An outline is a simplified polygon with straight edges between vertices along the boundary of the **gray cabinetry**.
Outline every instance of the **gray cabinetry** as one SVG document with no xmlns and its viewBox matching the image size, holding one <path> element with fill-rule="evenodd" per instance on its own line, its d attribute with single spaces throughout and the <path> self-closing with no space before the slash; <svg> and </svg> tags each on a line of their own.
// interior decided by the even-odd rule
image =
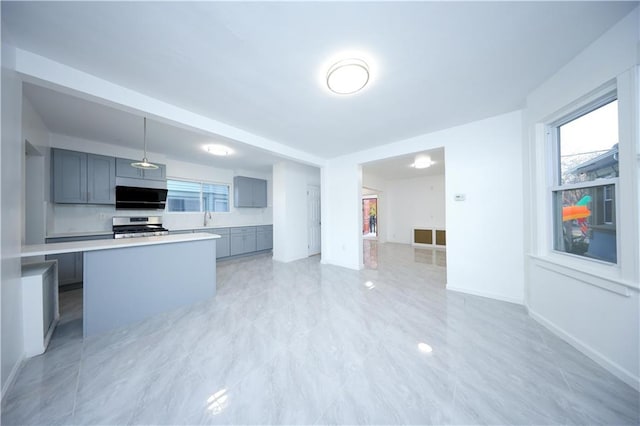
<svg viewBox="0 0 640 426">
<path fill-rule="evenodd" d="M 116 158 L 116 177 L 134 178 L 143 179 L 143 171 L 144 170 L 132 167 L 131 164 L 134 160 L 120 158 Z"/>
<path fill-rule="evenodd" d="M 87 189 L 88 187 L 87 203 L 92 204 L 115 204 L 115 158 L 99 155 L 87 154 Z"/>
<path fill-rule="evenodd" d="M 59 149 L 52 149 L 52 167 L 53 201 L 56 203 L 87 203 L 87 154 L 78 152 Z"/>
<path fill-rule="evenodd" d="M 192 230 L 173 230 L 169 231 L 170 236 L 171 235 L 184 234 L 189 234 L 195 232 Z"/>
<path fill-rule="evenodd" d="M 261 226 L 257 227 L 256 242 L 258 252 L 259 251 L 273 249 L 273 229 L 271 224 L 266 226 Z"/>
<path fill-rule="evenodd" d="M 216 240 L 216 259 L 224 258 L 234 256 L 248 254 L 259 251 L 271 250 L 273 247 L 273 229 L 272 225 L 264 225 L 262 226 L 234 227 L 228 228 L 201 228 L 190 230 L 180 230 L 170 231 L 170 234 L 180 234 L 196 232 L 205 232 L 218 235 L 221 237 Z"/>
<path fill-rule="evenodd" d="M 145 170 L 136 168 L 130 165 L 131 163 L 139 161 L 130 159 L 116 158 L 116 175 L 119 177 L 152 180 L 160 180 L 162 181 L 166 180 L 166 167 L 164 164 L 154 163 L 160 167 L 157 169 Z"/>
<path fill-rule="evenodd" d="M 267 207 L 267 180 L 259 179 L 241 176 L 234 176 L 234 207 Z"/>
<path fill-rule="evenodd" d="M 220 235 L 221 238 L 216 239 L 216 258 L 221 258 L 230 256 L 230 230 L 227 228 L 218 228 L 214 229 L 209 229 L 205 231 L 207 232 Z"/>
<path fill-rule="evenodd" d="M 65 253 L 53 255 L 47 255 L 46 260 L 57 260 L 58 264 L 58 282 L 60 286 L 82 282 L 83 266 L 82 264 L 83 260 L 82 252 L 76 253 Z"/>
<path fill-rule="evenodd" d="M 53 199 L 54 203 L 93 204 L 115 204 L 115 159 L 111 157 L 66 150 L 53 148 L 52 153 L 52 171 Z"/>
<path fill-rule="evenodd" d="M 76 252 L 74 253 L 65 253 L 46 256 L 46 260 L 58 260 L 58 282 L 59 286 L 79 283 L 83 281 L 83 252 Z M 110 234 L 106 234 L 104 235 L 72 237 L 46 238 L 46 243 L 55 243 L 79 241 L 97 240 L 104 239 L 111 239 L 114 237 Z"/>
<path fill-rule="evenodd" d="M 239 228 L 231 228 L 230 233 L 230 255 L 236 255 L 248 253 L 256 251 L 256 227 L 241 227 Z"/>
</svg>

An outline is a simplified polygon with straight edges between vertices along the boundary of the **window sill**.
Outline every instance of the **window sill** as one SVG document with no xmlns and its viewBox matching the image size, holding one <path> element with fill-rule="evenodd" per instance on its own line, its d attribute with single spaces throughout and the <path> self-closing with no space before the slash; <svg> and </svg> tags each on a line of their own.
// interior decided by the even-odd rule
<svg viewBox="0 0 640 426">
<path fill-rule="evenodd" d="M 555 256 L 541 256 L 529 254 L 529 258 L 531 258 L 538 267 L 566 276 L 585 283 L 626 297 L 630 297 L 633 291 L 638 292 L 640 288 L 637 283 L 612 276 L 608 276 L 598 271 L 594 271 L 586 270 L 577 265 L 569 265 L 566 261 Z M 611 269 L 620 270 L 614 265 L 610 265 Z"/>
</svg>

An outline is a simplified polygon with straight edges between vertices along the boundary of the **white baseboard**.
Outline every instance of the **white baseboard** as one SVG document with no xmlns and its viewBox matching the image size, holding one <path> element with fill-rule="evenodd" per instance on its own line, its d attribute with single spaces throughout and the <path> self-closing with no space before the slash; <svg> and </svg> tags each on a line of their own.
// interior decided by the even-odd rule
<svg viewBox="0 0 640 426">
<path fill-rule="evenodd" d="M 469 294 L 477 296 L 489 298 L 507 302 L 516 304 L 520 305 L 524 305 L 523 299 L 513 298 L 491 293 L 484 292 L 480 292 L 472 289 L 458 287 L 447 284 L 446 289 L 457 292 Z"/>
<path fill-rule="evenodd" d="M 565 341 L 588 357 L 615 376 L 636 390 L 640 392 L 640 377 L 635 376 L 631 373 L 601 353 L 574 336 L 566 332 L 555 324 L 529 308 L 528 311 L 531 317 L 558 337 Z"/>
<path fill-rule="evenodd" d="M 4 403 L 4 399 L 14 383 L 20 370 L 21 369 L 25 359 L 26 358 L 22 357 L 15 363 L 5 383 L 2 388 L 1 393 L 1 398 Z"/>
<path fill-rule="evenodd" d="M 363 269 L 363 266 L 358 266 L 339 261 L 335 261 L 330 259 L 323 259 L 325 258 L 321 259 L 321 264 L 332 265 L 341 267 L 353 270 L 359 270 Z"/>
</svg>

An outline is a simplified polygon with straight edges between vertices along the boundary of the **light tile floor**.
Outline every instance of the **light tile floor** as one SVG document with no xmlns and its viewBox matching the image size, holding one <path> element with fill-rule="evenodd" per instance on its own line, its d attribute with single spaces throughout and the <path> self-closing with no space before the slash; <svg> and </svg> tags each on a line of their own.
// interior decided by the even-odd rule
<svg viewBox="0 0 640 426">
<path fill-rule="evenodd" d="M 2 407 L 2 424 L 413 424 L 639 424 L 639 394 L 529 318 L 521 306 L 444 290 L 446 252 L 371 242 L 365 244 L 367 269 L 359 272 L 320 264 L 318 256 L 287 264 L 275 263 L 266 255 L 218 263 L 218 297 L 102 336 L 81 340 L 81 290 L 61 294 L 63 319 L 46 354 L 27 361 Z M 430 346 L 431 353 L 419 350 L 420 342 Z"/>
</svg>

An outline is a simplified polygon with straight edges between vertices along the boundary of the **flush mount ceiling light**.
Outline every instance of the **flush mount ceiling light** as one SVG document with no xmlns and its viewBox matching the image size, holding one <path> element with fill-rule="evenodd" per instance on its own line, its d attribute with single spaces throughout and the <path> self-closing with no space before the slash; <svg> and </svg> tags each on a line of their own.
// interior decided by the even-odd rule
<svg viewBox="0 0 640 426">
<path fill-rule="evenodd" d="M 213 155 L 220 156 L 225 156 L 230 155 L 233 151 L 229 148 L 223 145 L 215 144 L 213 145 L 206 145 L 204 148 L 207 152 Z"/>
<path fill-rule="evenodd" d="M 411 167 L 418 169 L 422 169 L 427 168 L 434 164 L 434 163 L 429 156 L 420 155 L 415 157 L 414 163 L 411 164 Z"/>
<path fill-rule="evenodd" d="M 360 59 L 352 58 L 348 58 L 335 63 L 328 69 L 326 80 L 328 88 L 335 93 L 340 94 L 353 94 L 365 87 L 369 80 L 369 68 L 366 62 Z"/>
<path fill-rule="evenodd" d="M 422 342 L 418 344 L 418 348 L 420 352 L 427 353 L 432 353 L 433 351 L 432 347 L 429 345 L 425 343 Z"/>
<path fill-rule="evenodd" d="M 143 158 L 141 162 L 135 162 L 131 163 L 131 166 L 135 168 L 150 170 L 159 168 L 159 166 L 151 163 L 147 160 L 146 153 L 146 117 L 144 117 L 144 133 L 143 137 L 144 149 L 144 154 Z"/>
</svg>

